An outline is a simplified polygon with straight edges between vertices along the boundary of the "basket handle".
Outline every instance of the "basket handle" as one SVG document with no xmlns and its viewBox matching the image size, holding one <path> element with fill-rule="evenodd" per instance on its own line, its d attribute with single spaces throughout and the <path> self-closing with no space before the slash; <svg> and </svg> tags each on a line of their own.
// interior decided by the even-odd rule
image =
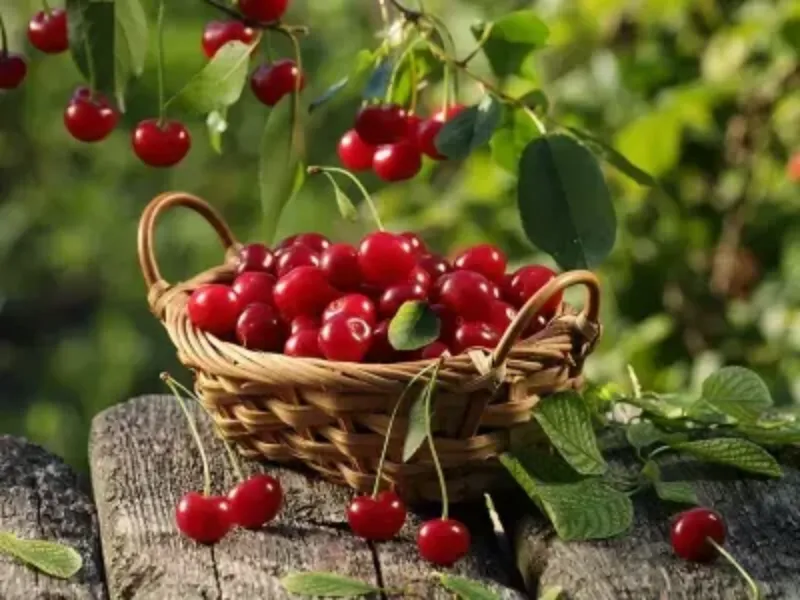
<svg viewBox="0 0 800 600">
<path fill-rule="evenodd" d="M 146 285 L 150 289 L 158 283 L 164 282 L 157 264 L 155 254 L 154 231 L 157 219 L 165 211 L 176 206 L 182 206 L 190 209 L 204 217 L 209 224 L 213 227 L 226 251 L 237 242 L 232 232 L 218 211 L 205 201 L 198 197 L 187 193 L 179 192 L 168 192 L 155 197 L 145 208 L 139 223 L 137 248 L 140 264 Z"/>
<path fill-rule="evenodd" d="M 585 270 L 576 270 L 564 273 L 551 280 L 527 301 L 505 332 L 492 355 L 492 365 L 498 366 L 503 364 L 519 338 L 544 305 L 556 294 L 576 285 L 583 285 L 586 289 L 586 299 L 583 307 L 577 318 L 596 332 L 599 328 L 600 286 L 599 281 L 593 273 Z"/>
</svg>

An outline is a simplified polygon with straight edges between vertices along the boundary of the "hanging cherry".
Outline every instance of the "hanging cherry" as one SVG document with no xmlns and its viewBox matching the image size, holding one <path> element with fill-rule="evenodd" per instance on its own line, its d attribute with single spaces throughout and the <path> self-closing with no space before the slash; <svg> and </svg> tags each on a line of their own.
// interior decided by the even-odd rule
<svg viewBox="0 0 800 600">
<path fill-rule="evenodd" d="M 212 58 L 219 50 L 224 45 L 234 41 L 238 41 L 248 45 L 252 43 L 256 36 L 256 32 L 253 28 L 246 27 L 243 22 L 235 21 L 214 21 L 207 23 L 204 29 L 202 40 L 203 51 L 208 58 Z"/>
<path fill-rule="evenodd" d="M 191 137 L 187 129 L 182 123 L 175 121 L 167 121 L 162 124 L 156 118 L 140 122 L 133 132 L 132 143 L 135 154 L 147 165 L 155 167 L 168 167 L 176 165 L 184 159 L 191 147 Z"/>
<path fill-rule="evenodd" d="M 39 11 L 31 20 L 28 27 L 28 38 L 31 44 L 40 51 L 50 54 L 56 54 L 66 51 L 69 47 L 67 19 L 67 14 L 65 10 L 58 8 Z"/>
<path fill-rule="evenodd" d="M 404 140 L 399 142 L 379 147 L 374 156 L 373 163 L 373 168 L 376 174 L 382 179 L 389 182 L 396 182 L 411 179 L 420 171 L 422 164 L 420 152 L 410 141 Z"/>
<path fill-rule="evenodd" d="M 268 106 L 274 106 L 287 94 L 304 89 L 306 83 L 304 75 L 293 60 L 283 59 L 272 63 L 260 65 L 252 74 L 250 80 L 251 89 L 256 97 L 264 104 Z"/>
<path fill-rule="evenodd" d="M 264 23 L 277 21 L 282 17 L 288 8 L 289 0 L 239 0 L 238 5 L 242 14 L 251 19 Z"/>
<path fill-rule="evenodd" d="M 9 90 L 17 88 L 24 80 L 27 74 L 27 65 L 25 60 L 21 55 L 10 53 L 4 53 L 0 52 L 0 89 L 5 90 Z"/>
<path fill-rule="evenodd" d="M 65 125 L 70 134 L 77 140 L 88 143 L 95 142 L 105 139 L 115 128 L 119 120 L 119 113 L 109 102 L 106 97 L 100 94 L 93 94 L 91 90 L 85 87 L 80 87 L 74 93 L 65 111 L 64 118 Z"/>
</svg>

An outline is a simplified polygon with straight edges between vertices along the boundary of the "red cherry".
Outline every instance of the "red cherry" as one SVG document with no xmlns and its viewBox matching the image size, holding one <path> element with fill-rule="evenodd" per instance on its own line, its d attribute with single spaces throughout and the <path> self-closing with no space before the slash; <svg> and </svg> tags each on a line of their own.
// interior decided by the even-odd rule
<svg viewBox="0 0 800 600">
<path fill-rule="evenodd" d="M 361 294 L 348 294 L 333 301 L 324 311 L 322 319 L 324 323 L 339 315 L 345 315 L 362 319 L 372 328 L 377 320 L 375 306 L 371 299 Z"/>
<path fill-rule="evenodd" d="M 276 245 L 274 249 L 276 252 L 289 247 L 293 245 L 300 234 L 296 234 L 288 237 L 284 239 Z"/>
<path fill-rule="evenodd" d="M 64 118 L 65 125 L 70 134 L 77 140 L 85 142 L 95 142 L 104 139 L 111 133 L 118 123 L 119 115 L 115 108 L 110 105 L 105 97 L 101 95 L 92 96 L 91 92 L 80 87 L 73 95 L 65 111 Z"/>
<path fill-rule="evenodd" d="M 132 144 L 135 154 L 147 165 L 155 167 L 168 167 L 173 166 L 182 161 L 189 152 L 191 145 L 191 136 L 183 124 L 175 121 L 167 121 L 163 126 L 159 125 L 158 120 L 153 119 L 140 122 L 133 132 Z"/>
<path fill-rule="evenodd" d="M 419 257 L 427 254 L 427 248 L 425 243 L 422 239 L 416 232 L 407 231 L 400 234 L 404 238 L 408 239 L 411 244 L 414 251 L 415 255 Z"/>
<path fill-rule="evenodd" d="M 707 508 L 697 507 L 686 511 L 678 515 L 671 528 L 671 544 L 675 553 L 685 560 L 697 562 L 708 562 L 712 560 L 718 555 L 718 551 L 708 540 L 712 540 L 720 545 L 724 544 L 726 536 L 726 528 L 722 517 L 717 513 Z"/>
<path fill-rule="evenodd" d="M 379 147 L 374 155 L 373 166 L 376 175 L 385 181 L 391 182 L 407 180 L 413 178 L 420 170 L 422 165 L 420 153 L 412 143 L 406 140 Z"/>
<path fill-rule="evenodd" d="M 500 286 L 490 281 L 489 284 L 490 288 L 490 292 L 493 298 L 497 300 L 502 300 L 503 297 Z"/>
<path fill-rule="evenodd" d="M 495 300 L 490 282 L 483 275 L 470 271 L 456 271 L 443 277 L 435 284 L 438 292 L 437 301 L 446 306 L 458 315 L 468 321 L 486 321 L 490 318 L 492 306 Z"/>
<path fill-rule="evenodd" d="M 407 513 L 405 505 L 396 493 L 389 491 L 383 491 L 374 498 L 370 496 L 359 496 L 353 499 L 347 509 L 347 516 L 348 522 L 354 534 L 364 539 L 374 541 L 386 541 L 395 537 L 402 528 L 405 522 Z"/>
<path fill-rule="evenodd" d="M 355 130 L 352 129 L 344 134 L 339 143 L 338 148 L 338 155 L 343 166 L 352 172 L 371 170 L 376 147 L 363 141 Z"/>
<path fill-rule="evenodd" d="M 36 13 L 29 23 L 28 30 L 28 38 L 31 44 L 40 51 L 50 54 L 56 54 L 66 51 L 69 47 L 67 19 L 67 14 L 65 10 L 56 8 L 49 11 L 40 11 Z"/>
<path fill-rule="evenodd" d="M 265 473 L 251 477 L 239 483 L 228 493 L 227 498 L 233 521 L 241 527 L 249 529 L 258 529 L 275 518 L 281 506 L 283 498 L 282 488 L 279 481 Z"/>
<path fill-rule="evenodd" d="M 431 119 L 444 122 L 448 121 L 456 116 L 465 110 L 466 110 L 466 106 L 458 104 L 455 104 L 445 109 L 441 109 L 432 115 Z"/>
<path fill-rule="evenodd" d="M 323 359 L 325 358 L 319 345 L 319 331 L 316 329 L 301 330 L 289 337 L 284 347 L 284 352 L 285 356 Z"/>
<path fill-rule="evenodd" d="M 273 291 L 274 303 L 284 319 L 288 321 L 299 316 L 305 316 L 316 317 L 320 316 L 329 303 L 338 296 L 336 290 L 331 287 L 320 268 L 313 266 L 301 266 L 279 279 Z"/>
<path fill-rule="evenodd" d="M 547 267 L 539 265 L 521 267 L 514 274 L 508 287 L 508 301 L 519 309 L 557 274 Z M 541 310 L 542 314 L 552 314 L 557 311 L 563 299 L 563 292 L 558 292 L 551 297 Z"/>
<path fill-rule="evenodd" d="M 440 341 L 435 341 L 423 348 L 420 353 L 420 358 L 424 360 L 438 358 L 449 352 L 449 349 L 447 345 Z"/>
<path fill-rule="evenodd" d="M 305 246 L 318 253 L 321 253 L 332 245 L 329 239 L 323 235 L 318 233 L 303 233 L 293 237 L 292 246 L 300 245 Z"/>
<path fill-rule="evenodd" d="M 457 329 L 463 324 L 463 320 L 455 312 L 443 305 L 439 304 L 431 305 L 431 310 L 439 316 L 440 326 L 440 333 L 439 340 L 446 344 L 452 343 Z"/>
<path fill-rule="evenodd" d="M 248 18 L 264 23 L 276 21 L 282 17 L 288 8 L 289 0 L 239 0 L 238 5 L 240 12 Z"/>
<path fill-rule="evenodd" d="M 255 303 L 248 306 L 242 313 L 237 322 L 236 333 L 237 339 L 241 345 L 247 348 L 268 352 L 279 352 L 283 349 L 285 340 L 284 327 L 275 308 L 270 305 L 261 303 Z"/>
<path fill-rule="evenodd" d="M 260 65 L 252 74 L 250 80 L 251 89 L 257 98 L 264 104 L 268 106 L 274 106 L 286 95 L 304 89 L 306 84 L 305 77 L 293 60 L 287 59 L 282 59 L 273 63 Z"/>
<path fill-rule="evenodd" d="M 469 248 L 462 252 L 454 259 L 453 264 L 456 269 L 472 271 L 479 273 L 494 283 L 501 284 L 505 275 L 505 271 L 507 263 L 507 259 L 503 252 L 491 244 L 480 244 Z"/>
<path fill-rule="evenodd" d="M 421 257 L 418 264 L 420 267 L 426 270 L 434 281 L 443 275 L 449 273 L 452 269 L 448 261 L 439 255 L 431 254 L 426 254 Z"/>
<path fill-rule="evenodd" d="M 406 282 L 415 265 L 415 259 L 412 245 L 406 238 L 389 232 L 380 231 L 367 235 L 362 241 L 358 250 L 358 261 L 361 274 L 368 283 L 379 286 L 388 286 L 393 284 Z"/>
<path fill-rule="evenodd" d="M 204 496 L 196 492 L 190 492 L 182 497 L 176 509 L 175 517 L 177 526 L 182 533 L 195 541 L 205 544 L 214 544 L 223 538 L 229 531 L 233 525 L 230 507 L 225 498 L 210 496 Z"/>
<path fill-rule="evenodd" d="M 386 364 L 406 361 L 411 359 L 411 353 L 397 350 L 391 345 L 388 339 L 388 330 L 390 323 L 387 319 L 379 323 L 373 330 L 372 341 L 365 360 L 368 362 L 378 364 Z"/>
<path fill-rule="evenodd" d="M 383 105 L 371 105 L 363 107 L 359 112 L 356 118 L 354 128 L 362 140 L 367 143 L 375 146 L 394 143 L 407 138 L 408 128 L 405 111 L 397 104 L 385 104 Z"/>
<path fill-rule="evenodd" d="M 796 152 L 790 159 L 787 165 L 787 175 L 790 180 L 794 182 L 800 182 L 800 152 Z"/>
<path fill-rule="evenodd" d="M 404 283 L 387 288 L 380 299 L 379 310 L 381 317 L 388 319 L 393 318 L 402 305 L 407 301 L 424 300 L 427 298 L 426 290 L 421 286 L 408 283 Z"/>
<path fill-rule="evenodd" d="M 276 281 L 275 277 L 263 272 L 247 272 L 238 276 L 233 283 L 232 288 L 239 298 L 241 307 L 246 307 L 254 303 L 273 304 L 273 291 Z"/>
<path fill-rule="evenodd" d="M 237 322 L 242 308 L 237 294 L 230 287 L 220 284 L 206 284 L 196 289 L 191 295 L 188 301 L 187 310 L 190 321 L 196 328 L 222 338 L 226 337 L 235 331 Z"/>
<path fill-rule="evenodd" d="M 344 291 L 355 290 L 362 283 L 357 251 L 352 245 L 340 243 L 332 245 L 321 254 L 320 265 L 331 284 L 337 288 Z"/>
<path fill-rule="evenodd" d="M 226 44 L 234 41 L 238 41 L 248 45 L 252 44 L 256 37 L 256 31 L 246 26 L 240 21 L 232 20 L 234 21 L 214 21 L 207 23 L 204 29 L 202 40 L 203 51 L 208 58 L 212 58 L 218 52 L 220 48 Z"/>
<path fill-rule="evenodd" d="M 296 268 L 304 266 L 319 266 L 319 257 L 317 253 L 305 245 L 297 244 L 279 250 L 276 254 L 277 261 L 276 268 L 276 273 L 279 278 L 284 276 Z"/>
<path fill-rule="evenodd" d="M 417 539 L 417 545 L 421 556 L 426 560 L 434 564 L 448 567 L 453 565 L 468 552 L 472 540 L 468 529 L 464 524 L 454 519 L 444 519 L 440 518 L 427 521 L 420 528 Z"/>
<path fill-rule="evenodd" d="M 435 119 L 428 119 L 419 125 L 416 138 L 418 147 L 421 152 L 433 159 L 441 161 L 447 159 L 446 155 L 440 153 L 435 143 L 437 137 L 444 125 L 443 121 Z"/>
<path fill-rule="evenodd" d="M 238 254 L 237 273 L 252 272 L 262 272 L 271 273 L 274 265 L 275 259 L 273 254 L 264 244 L 249 244 L 242 247 Z"/>
<path fill-rule="evenodd" d="M 517 315 L 517 311 L 514 307 L 507 303 L 502 301 L 497 301 L 492 304 L 489 324 L 493 326 L 499 332 L 504 333 L 515 319 Z"/>
<path fill-rule="evenodd" d="M 454 335 L 453 342 L 453 348 L 454 354 L 461 354 L 472 348 L 479 348 L 494 349 L 499 341 L 501 336 L 499 331 L 487 323 L 472 322 L 465 323 L 458 327 Z"/>
<path fill-rule="evenodd" d="M 291 320 L 290 327 L 290 332 L 292 336 L 302 331 L 312 330 L 316 332 L 319 328 L 320 324 L 317 319 L 307 316 L 299 316 Z"/>
<path fill-rule="evenodd" d="M 355 362 L 361 362 L 368 352 L 372 338 L 372 331 L 370 326 L 365 320 L 345 314 L 339 314 L 324 323 L 319 333 L 319 345 L 326 358 L 332 361 Z"/>
<path fill-rule="evenodd" d="M 409 277 L 409 282 L 412 284 L 421 286 L 426 292 L 431 288 L 433 280 L 428 272 L 418 265 L 413 268 Z"/>
<path fill-rule="evenodd" d="M 5 90 L 9 90 L 17 88 L 23 81 L 27 74 L 27 65 L 23 57 L 19 55 L 10 53 L 6 55 L 0 54 L 0 89 Z"/>
</svg>

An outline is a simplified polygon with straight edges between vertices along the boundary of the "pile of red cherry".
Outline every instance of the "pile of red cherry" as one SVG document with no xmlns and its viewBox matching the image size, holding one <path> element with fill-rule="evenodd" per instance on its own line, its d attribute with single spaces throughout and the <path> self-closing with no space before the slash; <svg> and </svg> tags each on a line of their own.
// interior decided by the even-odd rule
<svg viewBox="0 0 800 600">
<path fill-rule="evenodd" d="M 194 327 L 228 341 L 236 341 L 246 348 L 290 356 L 353 362 L 388 363 L 435 358 L 448 353 L 454 356 L 474 347 L 493 348 L 516 315 L 518 309 L 555 275 L 545 266 L 525 266 L 512 273 L 506 274 L 507 258 L 498 248 L 488 244 L 475 245 L 458 254 L 452 262 L 429 251 L 419 236 L 410 232 L 398 234 L 378 230 L 365 236 L 358 246 L 332 242 L 318 233 L 306 233 L 289 237 L 271 250 L 262 244 L 249 244 L 240 249 L 237 266 L 238 275 L 231 284 L 206 284 L 195 289 L 189 298 L 187 312 Z M 426 301 L 440 319 L 440 338 L 416 352 L 394 350 L 388 339 L 389 324 L 402 305 L 409 301 Z M 523 334 L 527 337 L 538 331 L 555 312 L 562 301 L 559 293 L 548 301 L 534 324 Z"/>
<path fill-rule="evenodd" d="M 395 104 L 366 105 L 359 111 L 353 128 L 342 137 L 338 146 L 338 155 L 343 165 L 353 172 L 372 170 L 383 180 L 393 182 L 412 178 L 421 170 L 423 154 L 438 161 L 447 159 L 437 149 L 435 140 L 445 123 L 463 111 L 465 107 L 458 105 L 449 106 L 435 113 L 428 119 L 423 119 Z"/>
<path fill-rule="evenodd" d="M 137 157 L 147 165 L 155 167 L 171 167 L 182 161 L 191 149 L 191 136 L 185 125 L 177 120 L 146 119 L 133 129 L 132 146 Z M 64 113 L 64 123 L 67 130 L 78 141 L 92 143 L 106 139 L 116 127 L 120 119 L 120 113 L 104 94 L 83 86 L 75 90 Z M 250 82 L 254 94 L 264 105 L 273 106 L 288 94 L 305 88 L 305 79 L 293 60 L 280 60 L 258 66 L 252 74 Z M 35 48 L 47 54 L 58 54 L 69 50 L 67 13 L 62 8 L 39 11 L 31 20 L 28 29 L 28 39 Z M 257 32 L 240 21 L 233 20 L 222 22 L 216 21 L 208 23 L 203 31 L 202 44 L 204 53 L 210 59 L 227 43 L 235 41 L 251 44 L 257 40 Z M 238 7 L 244 18 L 261 23 L 277 22 L 288 9 L 289 0 L 239 0 Z M 27 64 L 22 55 L 0 51 L 0 90 L 17 88 L 27 76 Z"/>
</svg>

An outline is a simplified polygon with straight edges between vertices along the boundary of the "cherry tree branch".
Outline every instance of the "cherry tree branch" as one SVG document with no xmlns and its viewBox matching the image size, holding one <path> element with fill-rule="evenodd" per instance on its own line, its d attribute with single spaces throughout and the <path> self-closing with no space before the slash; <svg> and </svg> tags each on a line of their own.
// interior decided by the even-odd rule
<svg viewBox="0 0 800 600">
<path fill-rule="evenodd" d="M 279 21 L 267 22 L 261 22 L 247 17 L 231 7 L 218 0 L 202 0 L 207 4 L 223 13 L 227 16 L 243 23 L 247 26 L 256 29 L 280 31 L 297 35 L 303 35 L 308 34 L 309 30 L 307 26 L 285 25 Z"/>
</svg>

